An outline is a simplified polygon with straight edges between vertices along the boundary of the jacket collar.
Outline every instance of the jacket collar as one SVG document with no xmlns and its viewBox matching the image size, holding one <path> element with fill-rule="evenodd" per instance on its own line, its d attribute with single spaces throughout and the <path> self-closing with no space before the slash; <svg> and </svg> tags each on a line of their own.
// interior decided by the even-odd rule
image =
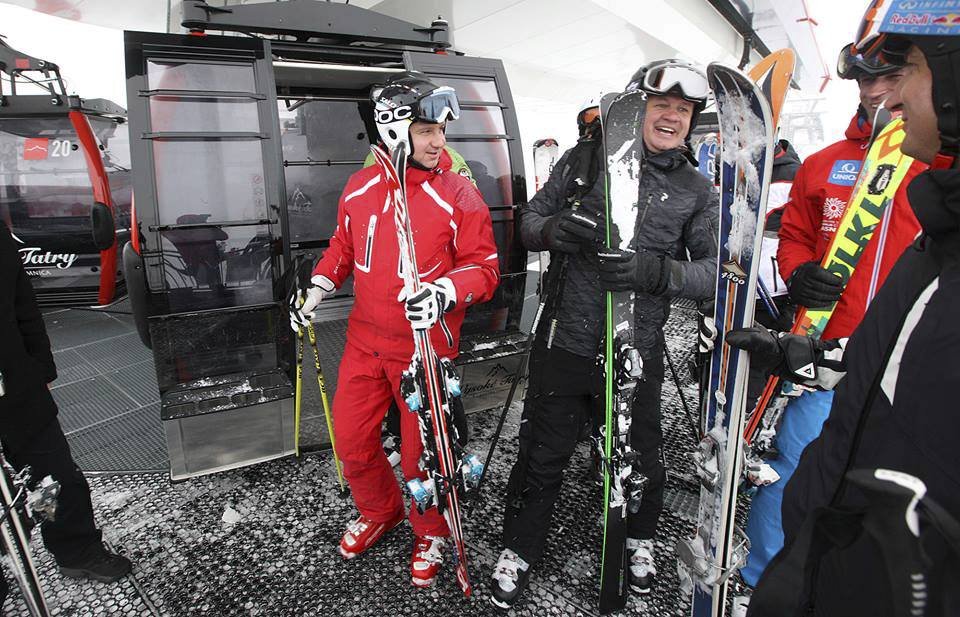
<svg viewBox="0 0 960 617">
<path fill-rule="evenodd" d="M 845 136 L 848 140 L 857 141 L 864 141 L 869 140 L 872 130 L 872 123 L 866 116 L 865 112 L 862 111 L 862 107 L 859 107 L 857 112 L 851 120 L 845 132 Z"/>
<path fill-rule="evenodd" d="M 412 165 L 412 159 L 408 160 L 406 179 L 408 184 L 420 184 L 431 179 L 436 175 L 449 171 L 452 167 L 452 159 L 445 148 L 441 151 L 439 163 L 434 169 L 428 170 Z"/>
<path fill-rule="evenodd" d="M 686 147 L 682 147 L 657 153 L 652 153 L 646 149 L 646 160 L 657 169 L 663 171 L 672 171 L 679 168 L 688 161 L 686 154 Z"/>
</svg>

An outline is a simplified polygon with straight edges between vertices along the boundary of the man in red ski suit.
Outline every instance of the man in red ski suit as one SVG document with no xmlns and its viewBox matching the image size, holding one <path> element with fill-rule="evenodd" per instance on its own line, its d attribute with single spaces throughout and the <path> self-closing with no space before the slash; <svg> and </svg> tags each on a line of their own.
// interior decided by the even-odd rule
<svg viewBox="0 0 960 617">
<path fill-rule="evenodd" d="M 349 316 L 346 345 L 340 365 L 333 412 L 337 449 L 360 516 L 348 526 L 338 549 L 346 560 L 357 556 L 405 518 L 404 500 L 381 443 L 381 423 L 392 400 L 401 408 L 401 466 L 405 479 L 427 478 L 419 463 L 422 447 L 416 413 L 408 413 L 400 391 L 401 374 L 409 365 L 415 348 L 411 327 L 429 330 L 437 355 L 453 359 L 458 353 L 460 328 L 468 306 L 490 300 L 499 280 L 499 262 L 489 211 L 476 187 L 466 178 L 451 171 L 451 158 L 444 149 L 445 120 L 459 117 L 459 108 L 453 88 L 437 86 L 418 73 L 402 73 L 373 93 L 378 125 L 384 143 L 391 149 L 406 139 L 410 145 L 406 178 L 408 211 L 413 226 L 419 274 L 425 288 L 413 298 L 404 298 L 394 212 L 386 207 L 386 187 L 379 166 L 366 167 L 350 177 L 339 201 L 337 229 L 312 273 L 313 288 L 306 291 L 304 303 L 291 316 L 308 319 L 317 303 L 354 275 L 355 302 Z M 438 570 L 448 528 L 436 506 L 421 514 L 411 505 L 409 516 L 416 537 L 411 567 L 412 583 L 422 587 L 430 585 Z"/>
<path fill-rule="evenodd" d="M 822 339 L 847 338 L 861 321 L 871 296 L 882 284 L 893 265 L 921 230 L 907 199 L 906 187 L 914 177 L 926 169 L 926 164 L 914 162 L 900 186 L 885 218 L 876 229 L 846 287 L 842 287 L 838 277 L 819 267 L 845 211 L 869 144 L 873 119 L 879 106 L 895 88 L 902 75 L 902 68 L 850 55 L 848 46 L 841 51 L 838 72 L 841 78 L 857 80 L 860 90 L 860 105 L 845 134 L 845 138 L 811 155 L 805 160 L 794 178 L 789 199 L 782 212 L 777 260 L 781 277 L 786 282 L 791 301 L 800 306 L 818 309 L 840 298 Z M 806 392 L 789 402 L 776 438 L 778 457 L 770 463 L 781 479 L 759 490 L 753 501 L 746 531 L 751 543 L 751 552 L 741 574 L 748 584 L 755 585 L 769 561 L 783 546 L 781 515 L 782 491 L 797 465 L 801 452 L 819 433 L 830 409 L 833 391 Z"/>
</svg>

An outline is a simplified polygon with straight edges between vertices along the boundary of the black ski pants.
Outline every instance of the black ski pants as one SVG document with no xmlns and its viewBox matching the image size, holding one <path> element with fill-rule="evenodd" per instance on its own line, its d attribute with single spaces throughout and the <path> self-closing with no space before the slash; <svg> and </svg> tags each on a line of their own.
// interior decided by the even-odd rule
<svg viewBox="0 0 960 617">
<path fill-rule="evenodd" d="M 26 434 L 18 427 L 0 425 L 0 432 L 5 456 L 13 467 L 18 471 L 28 464 L 32 470 L 31 477 L 35 482 L 48 475 L 61 484 L 55 521 L 44 521 L 40 527 L 45 547 L 54 555 L 57 564 L 71 566 L 85 559 L 94 546 L 99 546 L 102 536 L 101 531 L 96 527 L 89 486 L 83 474 L 73 461 L 69 447 L 58 420 L 54 419 L 40 429 Z M 28 399 L 22 410 L 23 414 L 30 414 L 32 404 L 41 405 L 53 404 L 50 394 L 45 388 Z"/>
<path fill-rule="evenodd" d="M 531 564 L 539 562 L 545 546 L 555 503 L 561 489 L 563 473 L 573 453 L 584 425 L 603 413 L 603 385 L 595 359 L 576 355 L 556 347 L 548 350 L 542 342 L 538 342 L 531 353 L 528 385 L 519 433 L 519 453 L 508 480 L 502 544 Z M 638 384 L 632 413 L 631 446 L 640 452 L 640 470 L 649 478 L 639 511 L 628 517 L 628 535 L 636 538 L 653 538 L 662 507 L 665 473 L 662 456 L 662 432 L 660 420 L 660 396 L 663 373 L 662 355 L 645 361 L 646 379 Z"/>
</svg>

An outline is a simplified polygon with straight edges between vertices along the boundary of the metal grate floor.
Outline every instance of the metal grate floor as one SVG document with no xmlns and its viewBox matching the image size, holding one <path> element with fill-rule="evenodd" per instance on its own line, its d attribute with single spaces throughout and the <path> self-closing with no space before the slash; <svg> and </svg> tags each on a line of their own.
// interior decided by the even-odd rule
<svg viewBox="0 0 960 617">
<path fill-rule="evenodd" d="M 128 315 L 86 311 L 52 311 L 46 314 L 61 376 L 53 388 L 76 460 L 90 475 L 97 517 L 111 543 L 135 562 L 134 575 L 115 586 L 61 578 L 37 533 L 35 549 L 53 615 L 219 615 L 501 615 L 488 601 L 490 572 L 499 554 L 504 492 L 508 473 L 515 459 L 521 402 L 511 410 L 478 507 L 464 520 L 475 592 L 471 601 L 463 598 L 448 563 L 433 588 L 419 591 L 410 585 L 408 574 L 412 532 L 403 524 L 366 555 L 345 563 L 335 549 L 346 523 L 357 515 L 349 498 L 340 498 L 330 453 L 326 450 L 175 484 L 168 482 L 166 453 L 160 422 L 152 360 L 139 342 Z M 596 615 L 600 529 L 600 492 L 590 478 L 588 447 L 581 443 L 568 470 L 544 558 L 532 576 L 529 589 L 511 615 Z M 685 454 L 694 447 L 690 426 L 668 371 L 663 390 L 665 453 L 670 474 L 656 551 L 657 585 L 649 597 L 632 597 L 623 615 L 686 616 L 690 602 L 679 592 L 673 548 L 679 536 L 691 533 L 697 505 Z M 690 308 L 677 307 L 667 328 L 667 342 L 692 413 L 696 414 L 696 387 L 686 377 L 686 363 L 695 338 L 696 325 Z M 314 414 L 305 416 L 301 433 L 305 449 L 320 448 L 328 442 L 316 384 L 308 361 L 304 382 L 304 407 Z M 317 325 L 326 380 L 332 393 L 343 342 L 343 321 Z M 473 452 L 484 455 L 500 411 L 470 414 Z M 11 591 L 3 615 L 28 615 L 11 579 Z"/>
</svg>

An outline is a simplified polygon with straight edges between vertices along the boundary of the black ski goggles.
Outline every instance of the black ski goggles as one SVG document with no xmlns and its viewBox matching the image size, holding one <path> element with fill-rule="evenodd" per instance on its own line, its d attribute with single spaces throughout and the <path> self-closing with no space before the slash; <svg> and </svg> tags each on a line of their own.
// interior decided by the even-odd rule
<svg viewBox="0 0 960 617">
<path fill-rule="evenodd" d="M 876 77 L 895 72 L 901 68 L 895 64 L 888 63 L 877 54 L 869 56 L 854 51 L 852 43 L 845 46 L 840 52 L 836 69 L 838 77 L 842 79 L 855 79 L 859 77 Z"/>
<path fill-rule="evenodd" d="M 669 60 L 649 66 L 644 75 L 642 84 L 637 85 L 646 92 L 658 95 L 676 94 L 689 101 L 696 103 L 701 103 L 707 100 L 710 90 L 706 75 L 703 71 L 690 64 L 673 60 Z"/>
</svg>

